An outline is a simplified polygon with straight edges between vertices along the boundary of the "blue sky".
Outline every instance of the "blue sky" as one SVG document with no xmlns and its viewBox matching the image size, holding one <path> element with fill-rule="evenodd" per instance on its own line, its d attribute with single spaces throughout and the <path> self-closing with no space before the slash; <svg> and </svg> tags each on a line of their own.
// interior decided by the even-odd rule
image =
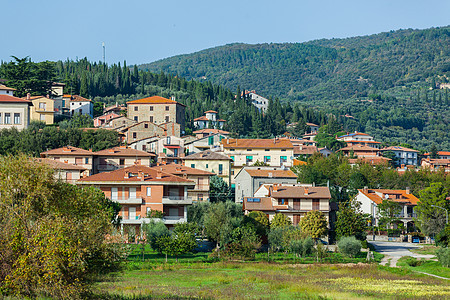
<svg viewBox="0 0 450 300">
<path fill-rule="evenodd" d="M 245 0 L 207 1 L 201 0 L 179 1 L 129 0 L 125 1 L 111 0 L 80 0 L 72 1 L 58 0 L 2 0 L 0 24 L 3 40 L 0 47 L 0 60 L 9 61 L 12 54 L 19 57 L 30 56 L 33 61 L 74 59 L 85 57 L 95 62 L 102 59 L 102 42 L 106 43 L 106 60 L 109 64 L 125 60 L 129 64 L 141 64 L 176 55 L 190 53 L 208 48 L 235 42 L 251 43 L 282 42 L 301 42 L 324 38 L 340 38 L 371 34 L 404 28 L 415 28 L 419 29 L 450 25 L 450 1 L 383 0 L 317 1 L 263 0 L 255 1 Z"/>
</svg>

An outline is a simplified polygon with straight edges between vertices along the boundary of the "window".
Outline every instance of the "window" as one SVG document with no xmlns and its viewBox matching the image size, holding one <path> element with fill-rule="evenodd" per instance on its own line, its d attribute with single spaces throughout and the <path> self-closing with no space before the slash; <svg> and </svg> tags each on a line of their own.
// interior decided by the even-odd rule
<svg viewBox="0 0 450 300">
<path fill-rule="evenodd" d="M 280 156 L 280 161 L 281 163 L 286 162 L 287 162 L 287 156 Z"/>
<path fill-rule="evenodd" d="M 271 162 L 271 156 L 264 156 L 264 162 L 267 162 L 265 163 L 270 162 Z"/>
<path fill-rule="evenodd" d="M 134 121 L 138 122 L 138 116 L 134 116 Z"/>
<path fill-rule="evenodd" d="M 191 168 L 195 168 L 195 164 L 191 164 Z"/>
<path fill-rule="evenodd" d="M 134 111 L 138 111 L 138 106 L 134 106 Z"/>
<path fill-rule="evenodd" d="M 213 145 L 214 143 L 214 137 L 212 136 L 208 138 L 208 145 Z"/>
<path fill-rule="evenodd" d="M 142 151 L 146 151 L 146 145 L 142 145 Z"/>
<path fill-rule="evenodd" d="M 1 121 L 3 121 L 2 118 L 2 114 L 0 112 L 0 124 L 4 123 Z"/>
<path fill-rule="evenodd" d="M 285 152 L 286 150 L 287 149 L 282 149 L 280 150 Z"/>
<path fill-rule="evenodd" d="M 89 158 L 85 158 L 85 164 L 89 164 Z"/>
<path fill-rule="evenodd" d="M 270 151 L 270 149 L 265 149 L 265 151 Z"/>
<path fill-rule="evenodd" d="M 278 199 L 278 205 L 288 205 L 288 200 L 286 199 Z"/>
<path fill-rule="evenodd" d="M 150 106 L 150 111 L 153 111 L 153 106 Z"/>
<path fill-rule="evenodd" d="M 165 154 L 167 154 L 167 149 L 165 147 L 163 150 L 164 155 Z"/>
<path fill-rule="evenodd" d="M 151 195 L 151 187 L 147 187 L 146 190 L 146 195 L 150 197 Z"/>
<path fill-rule="evenodd" d="M 171 138 L 169 135 L 166 140 L 166 144 L 169 145 L 171 144 Z"/>
<path fill-rule="evenodd" d="M 11 114 L 9 113 L 5 113 L 4 120 L 4 124 L 11 124 Z"/>
<path fill-rule="evenodd" d="M 318 199 L 313 199 L 312 204 L 312 209 L 315 210 L 320 210 L 320 200 Z"/>
<path fill-rule="evenodd" d="M 253 156 L 246 156 L 246 162 L 248 163 L 253 161 Z"/>
<path fill-rule="evenodd" d="M 136 199 L 136 188 L 134 187 L 130 187 L 129 190 L 129 198 L 132 199 Z"/>
<path fill-rule="evenodd" d="M 120 160 L 119 158 L 119 165 L 122 166 L 125 164 L 125 159 L 121 158 Z"/>
<path fill-rule="evenodd" d="M 14 113 L 14 124 L 21 124 L 21 122 L 20 113 Z"/>
<path fill-rule="evenodd" d="M 45 123 L 45 115 L 41 114 L 43 115 L 40 115 L 40 121 L 44 121 Z"/>
<path fill-rule="evenodd" d="M 134 140 L 135 139 L 137 138 L 137 133 L 135 132 L 134 131 L 132 135 Z"/>
<path fill-rule="evenodd" d="M 234 156 L 230 156 L 230 157 L 234 163 L 235 156 L 234 158 Z"/>
<path fill-rule="evenodd" d="M 252 149 L 247 149 L 247 151 L 252 151 Z"/>
<path fill-rule="evenodd" d="M 45 112 L 46 108 L 46 103 L 44 102 L 40 102 L 39 104 L 39 108 L 40 110 L 44 110 Z"/>
<path fill-rule="evenodd" d="M 165 122 L 169 122 L 170 119 L 169 116 L 165 116 Z"/>
<path fill-rule="evenodd" d="M 148 124 L 146 124 L 148 123 L 144 124 L 144 128 L 148 128 Z"/>
<path fill-rule="evenodd" d="M 203 201 L 203 194 L 198 194 L 198 201 Z"/>
<path fill-rule="evenodd" d="M 169 106 L 165 106 L 165 110 L 168 111 L 169 111 Z"/>
<path fill-rule="evenodd" d="M 208 169 L 208 164 L 206 164 L 206 169 Z"/>
<path fill-rule="evenodd" d="M 111 200 L 117 200 L 118 198 L 118 188 L 116 187 L 112 187 L 111 190 Z"/>
<path fill-rule="evenodd" d="M 222 175 L 223 173 L 223 165 L 221 164 L 219 164 L 219 175 Z"/>
<path fill-rule="evenodd" d="M 153 123 L 153 116 L 150 116 L 149 120 L 151 120 L 149 121 Z"/>
<path fill-rule="evenodd" d="M 260 202 L 260 198 L 247 198 L 247 202 L 258 202 L 256 203 Z"/>
</svg>

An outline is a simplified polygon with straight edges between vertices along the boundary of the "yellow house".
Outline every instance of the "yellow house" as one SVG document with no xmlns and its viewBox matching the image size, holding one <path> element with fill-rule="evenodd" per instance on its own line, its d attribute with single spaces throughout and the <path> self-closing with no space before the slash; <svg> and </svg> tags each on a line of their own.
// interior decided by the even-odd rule
<svg viewBox="0 0 450 300">
<path fill-rule="evenodd" d="M 47 97 L 41 96 L 32 96 L 26 98 L 32 101 L 33 105 L 31 109 L 31 120 L 44 121 L 47 125 L 54 124 L 55 104 L 54 100 Z"/>
<path fill-rule="evenodd" d="M 230 158 L 222 153 L 215 152 L 211 150 L 207 150 L 184 157 L 184 165 L 193 168 L 213 173 L 220 177 L 229 185 L 231 184 L 231 177 L 230 179 L 231 171 L 231 158 Z"/>
</svg>

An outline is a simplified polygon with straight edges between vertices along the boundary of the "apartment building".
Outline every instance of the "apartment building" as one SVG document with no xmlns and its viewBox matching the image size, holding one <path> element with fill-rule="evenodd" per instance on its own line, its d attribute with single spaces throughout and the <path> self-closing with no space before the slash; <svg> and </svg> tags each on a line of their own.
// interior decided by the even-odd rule
<svg viewBox="0 0 450 300">
<path fill-rule="evenodd" d="M 119 131 L 125 134 L 127 144 L 129 144 L 139 140 L 156 136 L 159 137 L 166 136 L 166 129 L 159 125 L 157 125 L 149 121 L 142 121 L 131 125 L 127 127 L 121 128 Z"/>
<path fill-rule="evenodd" d="M 79 179 L 89 176 L 89 171 L 84 167 L 67 163 L 62 162 L 48 158 L 37 158 L 36 161 L 43 164 L 47 165 L 55 171 L 55 179 L 63 181 L 71 184 L 75 184 Z"/>
<path fill-rule="evenodd" d="M 172 122 L 180 124 L 181 133 L 183 134 L 185 129 L 185 105 L 179 103 L 174 100 L 167 99 L 159 96 L 153 96 L 146 98 L 140 99 L 127 102 L 128 110 L 127 114 L 129 118 L 137 122 L 145 121 L 149 121 L 158 125 L 165 123 Z"/>
<path fill-rule="evenodd" d="M 367 146 L 375 148 L 380 148 L 381 144 L 381 142 L 379 142 L 375 141 L 373 137 L 367 134 L 355 131 L 354 133 L 349 133 L 345 135 L 335 138 L 339 141 L 347 142 L 347 146 L 353 146 L 358 145 L 363 146 Z"/>
<path fill-rule="evenodd" d="M 282 213 L 290 219 L 294 225 L 299 224 L 300 220 L 304 216 L 310 211 L 317 210 L 323 213 L 328 221 L 329 220 L 330 208 L 330 202 L 331 196 L 329 188 L 325 187 L 290 186 L 275 184 L 270 185 L 262 185 L 253 197 L 245 197 L 243 203 L 244 214 L 248 214 L 252 211 L 261 211 L 268 215 L 270 222 L 277 213 Z"/>
<path fill-rule="evenodd" d="M 22 130 L 28 128 L 30 120 L 30 107 L 34 104 L 29 100 L 23 99 L 12 96 L 13 91 L 3 87 L 3 94 L 0 94 L 0 129 L 4 129 L 17 128 L 18 130 Z"/>
<path fill-rule="evenodd" d="M 157 170 L 190 180 L 195 183 L 194 188 L 188 188 L 188 197 L 192 199 L 193 202 L 209 201 L 210 177 L 216 174 L 198 169 L 176 164 L 170 164 L 168 165 L 161 165 L 152 168 Z"/>
<path fill-rule="evenodd" d="M 220 134 L 228 138 L 228 137 L 230 134 L 230 132 L 218 129 L 210 128 L 205 128 L 207 129 L 202 129 L 194 131 L 193 133 L 195 136 L 195 137 L 199 139 L 202 138 L 212 135 L 216 134 Z"/>
<path fill-rule="evenodd" d="M 279 184 L 283 185 L 290 184 L 297 184 L 297 176 L 295 173 L 288 169 L 279 168 L 275 167 L 253 167 L 244 167 L 236 174 L 235 179 L 235 203 L 242 203 L 245 197 L 252 197 L 257 190 L 263 185 L 268 184 Z"/>
<path fill-rule="evenodd" d="M 121 146 L 112 148 L 99 151 L 94 153 L 94 173 L 107 172 L 136 165 L 140 165 L 149 167 L 156 158 L 155 154 L 137 150 L 126 146 Z"/>
<path fill-rule="evenodd" d="M 133 165 L 133 166 L 109 172 L 101 173 L 80 179 L 77 183 L 79 185 L 88 185 L 95 186 L 101 189 L 108 198 L 121 204 L 122 208 L 119 214 L 122 218 L 121 222 L 121 226 L 128 226 L 136 228 L 136 232 L 140 232 L 141 227 L 144 223 L 149 221 L 146 214 L 151 210 L 157 210 L 164 213 L 162 221 L 169 228 L 178 223 L 187 222 L 187 206 L 192 204 L 192 200 L 188 196 L 188 188 L 194 188 L 195 183 L 187 179 L 167 173 L 148 167 L 140 165 Z"/>
<path fill-rule="evenodd" d="M 65 146 L 65 147 L 49 150 L 41 153 L 40 156 L 43 158 L 47 158 L 64 163 L 73 164 L 71 165 L 80 166 L 88 170 L 88 175 L 92 175 L 94 172 L 94 152 L 71 146 Z"/>
<path fill-rule="evenodd" d="M 276 139 L 223 139 L 221 143 L 224 154 L 228 156 L 233 160 L 232 169 L 232 186 L 234 183 L 234 177 L 243 166 L 250 166 L 258 162 L 263 162 L 273 167 L 291 167 L 293 163 L 294 152 L 293 154 L 294 147 L 289 139 L 280 139 L 274 138 Z"/>
<path fill-rule="evenodd" d="M 223 152 L 217 152 L 210 150 L 205 151 L 192 154 L 187 156 L 183 158 L 184 165 L 193 168 L 209 172 L 211 172 L 220 177 L 230 186 L 231 182 L 231 158 L 223 154 Z"/>
<path fill-rule="evenodd" d="M 45 96 L 32 96 L 28 95 L 26 99 L 32 101 L 33 105 L 31 108 L 31 120 L 41 121 L 46 123 L 47 125 L 54 124 L 55 109 L 55 101 Z"/>
<path fill-rule="evenodd" d="M 182 138 L 174 136 L 164 136 L 166 137 L 161 137 L 154 141 L 149 143 L 147 151 L 152 152 L 157 154 L 158 163 L 163 164 L 170 164 L 172 163 L 181 164 L 181 160 L 185 155 L 184 141 Z"/>
<path fill-rule="evenodd" d="M 210 135 L 193 140 L 189 142 L 185 142 L 185 147 L 188 155 L 212 149 L 216 149 L 220 150 L 221 146 L 221 140 L 222 140 L 228 137 L 219 133 L 215 133 Z"/>
<path fill-rule="evenodd" d="M 391 146 L 381 149 L 380 152 L 382 153 L 386 152 L 390 152 L 394 153 L 395 157 L 397 160 L 397 164 L 398 166 L 403 165 L 412 165 L 417 166 L 418 164 L 418 155 L 419 151 L 399 146 Z"/>
</svg>

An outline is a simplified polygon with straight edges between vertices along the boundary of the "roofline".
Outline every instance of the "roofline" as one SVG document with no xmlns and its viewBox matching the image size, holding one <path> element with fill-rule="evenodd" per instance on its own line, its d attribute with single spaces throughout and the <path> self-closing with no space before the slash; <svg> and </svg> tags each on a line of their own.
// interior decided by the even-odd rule
<svg viewBox="0 0 450 300">
<path fill-rule="evenodd" d="M 91 185 L 121 185 L 125 184 L 132 185 L 141 185 L 145 184 L 146 185 L 175 185 L 190 186 L 194 185 L 195 187 L 195 182 L 193 181 L 189 182 L 167 181 L 158 181 L 148 180 L 140 181 L 142 180 L 130 181 L 123 180 L 119 181 L 103 181 L 87 180 L 83 180 L 81 179 L 76 181 L 76 184 Z M 170 173 L 169 173 L 170 175 L 174 176 L 176 176 Z"/>
</svg>

